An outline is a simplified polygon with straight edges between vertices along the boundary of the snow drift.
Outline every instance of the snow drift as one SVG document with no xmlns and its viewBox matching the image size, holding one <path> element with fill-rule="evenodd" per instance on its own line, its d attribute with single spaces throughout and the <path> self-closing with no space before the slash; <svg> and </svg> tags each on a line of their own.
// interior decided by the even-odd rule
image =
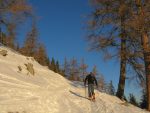
<svg viewBox="0 0 150 113">
<path fill-rule="evenodd" d="M 82 84 L 78 84 L 78 82 L 71 82 L 67 80 L 60 75 L 51 71 L 45 67 L 42 66 L 36 62 L 33 58 L 24 56 L 10 49 L 0 45 L 0 50 L 7 50 L 8 55 L 4 56 L 0 55 L 0 113 L 150 113 L 140 109 L 130 104 L 126 104 L 114 96 L 112 96 L 96 91 L 96 102 L 92 102 L 87 99 L 87 91 L 83 88 Z M 25 64 L 32 63 L 35 74 L 33 75 L 29 73 Z"/>
</svg>

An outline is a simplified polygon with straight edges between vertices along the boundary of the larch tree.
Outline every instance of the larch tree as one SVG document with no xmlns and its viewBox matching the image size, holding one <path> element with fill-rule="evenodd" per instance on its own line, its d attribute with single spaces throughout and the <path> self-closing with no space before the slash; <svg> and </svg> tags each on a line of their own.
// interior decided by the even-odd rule
<svg viewBox="0 0 150 113">
<path fill-rule="evenodd" d="M 52 56 L 51 65 L 50 69 L 54 71 L 55 73 L 56 71 L 56 62 L 54 58 Z"/>
<path fill-rule="evenodd" d="M 98 80 L 98 89 L 102 92 L 104 92 L 105 88 L 105 82 L 103 74 L 102 76 L 101 74 Z"/>
<path fill-rule="evenodd" d="M 150 36 L 149 38 L 150 34 L 150 10 L 149 12 L 150 6 L 150 1 L 148 0 L 143 0 L 145 1 L 140 0 L 136 0 L 136 4 L 138 8 L 137 15 L 135 17 L 135 21 L 139 22 L 136 24 L 138 29 L 135 29 L 138 31 L 139 35 L 141 38 L 141 42 L 144 58 L 145 67 L 146 81 L 146 85 L 147 101 L 147 108 L 150 112 Z"/>
<path fill-rule="evenodd" d="M 1 32 L 2 32 L 7 36 L 5 37 L 1 37 L 4 35 L 0 35 L 0 38 L 3 40 L 5 40 L 4 44 L 10 47 L 14 48 L 16 46 L 15 44 L 17 28 L 20 24 L 21 23 L 25 21 L 27 17 L 31 17 L 32 13 L 32 8 L 27 2 L 27 0 L 0 0 L 0 26 Z M 7 30 L 2 30 L 5 29 Z"/>
<path fill-rule="evenodd" d="M 91 0 L 94 5 L 94 11 L 92 14 L 92 18 L 89 22 L 88 24 L 90 25 L 89 28 L 90 33 L 88 37 L 88 41 L 89 41 L 91 45 L 91 49 L 94 50 L 103 52 L 106 59 L 110 59 L 114 57 L 118 58 L 120 61 L 120 76 L 118 85 L 117 96 L 122 99 L 124 94 L 125 83 L 126 75 L 127 57 L 127 43 L 129 37 L 127 35 L 126 21 L 127 21 L 131 14 L 130 13 L 130 7 L 128 7 L 130 3 L 130 0 L 125 1 L 123 0 Z"/>
<path fill-rule="evenodd" d="M 44 66 L 48 66 L 47 63 L 47 56 L 45 46 L 43 44 L 39 44 L 38 48 L 34 54 L 35 59 L 42 65 Z"/>
<path fill-rule="evenodd" d="M 46 59 L 46 63 L 49 69 L 50 69 L 50 62 L 51 64 L 49 57 L 47 55 Z"/>
<path fill-rule="evenodd" d="M 133 43 L 131 43 L 130 46 L 134 44 L 134 56 L 138 56 L 138 57 L 143 60 L 140 60 L 135 57 L 129 61 L 131 63 L 135 65 L 133 65 L 132 65 L 135 69 L 135 70 L 138 74 L 141 81 L 141 84 L 145 84 L 146 82 L 147 98 L 148 104 L 147 108 L 150 112 L 150 42 L 149 38 L 150 28 L 150 10 L 149 12 L 150 6 L 150 1 L 148 0 L 134 0 L 136 1 L 131 1 L 132 5 L 131 12 L 132 10 L 132 14 L 128 20 L 127 24 L 129 36 L 132 37 L 129 39 L 135 42 Z M 136 65 L 134 64 L 138 64 Z M 144 70 L 143 68 L 144 66 Z"/>
<path fill-rule="evenodd" d="M 140 106 L 142 109 L 146 109 L 148 104 L 147 99 L 147 97 L 146 88 L 143 88 L 142 90 L 142 94 L 140 102 Z"/>
<path fill-rule="evenodd" d="M 68 77 L 72 80 L 78 80 L 79 74 L 79 69 L 77 60 L 74 58 L 72 58 L 70 62 L 70 77 Z"/>
<path fill-rule="evenodd" d="M 86 74 L 87 76 L 87 71 L 88 65 L 86 64 L 85 63 L 84 59 L 82 57 L 81 61 L 80 68 L 79 66 L 80 70 L 81 76 L 83 79 L 84 81 Z"/>
<path fill-rule="evenodd" d="M 136 106 L 139 106 L 137 101 L 134 95 L 130 93 L 129 96 L 129 103 L 130 103 Z"/>
<path fill-rule="evenodd" d="M 29 31 L 25 39 L 24 45 L 23 46 L 20 50 L 21 53 L 27 56 L 31 56 L 34 57 L 38 47 L 38 32 L 36 27 L 35 24 L 33 24 L 31 30 L 32 31 Z"/>
<path fill-rule="evenodd" d="M 4 44 L 5 46 L 6 44 L 6 34 L 3 32 L 2 31 L 0 27 L 0 43 Z"/>
<path fill-rule="evenodd" d="M 92 73 L 96 76 L 99 74 L 97 68 L 97 66 L 95 64 L 92 70 Z"/>
<path fill-rule="evenodd" d="M 70 66 L 69 62 L 65 56 L 63 67 L 63 72 L 65 77 L 67 77 L 69 74 L 69 70 Z"/>
<path fill-rule="evenodd" d="M 60 66 L 58 61 L 56 61 L 56 72 L 59 73 L 60 73 Z"/>
<path fill-rule="evenodd" d="M 13 23 L 10 24 L 9 23 L 7 29 L 8 27 L 8 36 L 6 40 L 6 45 L 14 49 L 15 49 L 15 45 L 16 33 L 15 34 L 16 30 L 15 32 L 16 27 L 17 26 Z"/>
<path fill-rule="evenodd" d="M 108 83 L 109 94 L 111 95 L 115 95 L 115 89 L 113 85 L 113 82 L 111 80 L 109 84 Z"/>
</svg>

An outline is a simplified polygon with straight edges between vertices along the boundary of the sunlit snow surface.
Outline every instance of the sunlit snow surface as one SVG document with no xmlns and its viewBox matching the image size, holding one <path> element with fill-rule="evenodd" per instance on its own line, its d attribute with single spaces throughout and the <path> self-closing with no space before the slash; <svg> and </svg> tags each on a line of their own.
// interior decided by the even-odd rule
<svg viewBox="0 0 150 113">
<path fill-rule="evenodd" d="M 82 83 L 75 82 L 71 82 L 62 77 L 62 76 L 47 69 L 47 67 L 43 67 L 30 57 L 23 56 L 12 50 L 2 46 L 0 46 L 0 50 L 7 50 L 9 54 L 5 57 L 0 55 L 0 113 L 150 113 L 148 112 L 140 109 L 129 104 L 127 105 L 116 97 L 114 96 L 107 95 L 107 94 L 96 91 L 96 102 L 92 102 L 87 99 L 87 88 L 85 91 L 85 89 L 82 85 Z M 28 73 L 24 64 L 28 64 L 26 63 L 32 63 L 34 67 L 35 71 L 35 75 L 27 74 Z M 19 72 L 18 66 L 21 66 L 22 70 L 23 71 Z"/>
</svg>

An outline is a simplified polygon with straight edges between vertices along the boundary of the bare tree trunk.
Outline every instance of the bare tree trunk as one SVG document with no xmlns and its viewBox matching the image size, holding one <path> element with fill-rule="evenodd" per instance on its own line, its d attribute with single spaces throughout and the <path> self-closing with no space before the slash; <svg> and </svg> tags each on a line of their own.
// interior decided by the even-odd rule
<svg viewBox="0 0 150 113">
<path fill-rule="evenodd" d="M 140 20 L 140 24 L 143 25 L 139 27 L 141 31 L 141 42 L 142 40 L 141 44 L 143 49 L 144 61 L 145 65 L 146 81 L 146 85 L 147 101 L 147 110 L 150 111 L 150 53 L 149 40 L 148 35 L 146 31 L 147 28 L 144 26 L 145 20 L 145 16 L 142 4 L 142 1 L 140 0 L 136 0 L 136 1 L 138 8 L 138 12 Z"/>
<path fill-rule="evenodd" d="M 147 108 L 150 112 L 150 54 L 149 47 L 148 36 L 145 32 L 142 36 L 142 43 L 143 49 L 144 59 L 145 65 L 146 79 L 146 86 L 147 92 L 146 90 L 147 94 L 147 101 L 148 103 Z"/>
<path fill-rule="evenodd" d="M 126 74 L 126 54 L 125 56 L 126 50 L 126 40 L 125 39 L 121 39 L 121 53 L 119 54 L 121 54 L 120 69 L 120 75 L 119 82 L 118 86 L 117 95 L 120 99 L 122 99 L 124 95 L 125 82 Z"/>
<path fill-rule="evenodd" d="M 124 20 L 125 22 L 124 17 L 125 16 L 121 17 L 121 43 L 120 58 L 121 56 L 120 61 L 120 75 L 118 87 L 117 94 L 116 94 L 121 100 L 124 96 L 124 91 L 125 85 L 126 71 L 126 40 L 125 29 Z"/>
</svg>

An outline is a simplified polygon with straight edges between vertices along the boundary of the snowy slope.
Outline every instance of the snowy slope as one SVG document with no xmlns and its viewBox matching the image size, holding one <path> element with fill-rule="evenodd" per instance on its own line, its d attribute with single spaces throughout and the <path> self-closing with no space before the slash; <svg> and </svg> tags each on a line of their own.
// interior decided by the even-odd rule
<svg viewBox="0 0 150 113">
<path fill-rule="evenodd" d="M 116 97 L 110 96 L 106 94 L 96 91 L 96 97 L 97 99 L 95 103 L 91 102 L 87 99 L 86 100 L 85 94 L 87 97 L 87 94 L 81 84 L 71 82 L 67 80 L 60 75 L 49 70 L 47 68 L 40 65 L 32 58 L 21 55 L 13 51 L 12 50 L 2 46 L 0 46 L 0 50 L 7 50 L 9 54 L 5 57 L 0 55 L 0 113 L 149 113 L 131 105 L 124 105 L 122 101 L 121 101 Z M 28 73 L 24 64 L 26 63 L 32 63 L 35 70 L 35 75 L 27 74 Z M 17 66 L 21 66 L 22 70 L 20 73 Z"/>
</svg>

